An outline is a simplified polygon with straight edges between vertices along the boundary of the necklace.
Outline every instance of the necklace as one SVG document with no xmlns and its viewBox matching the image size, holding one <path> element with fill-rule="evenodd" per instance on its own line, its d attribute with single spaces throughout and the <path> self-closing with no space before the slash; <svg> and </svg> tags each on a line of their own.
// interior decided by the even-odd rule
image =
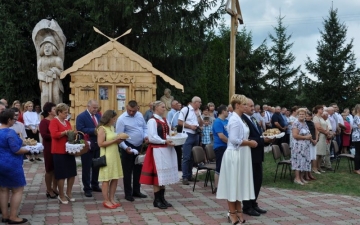
<svg viewBox="0 0 360 225">
<path fill-rule="evenodd" d="M 65 128 L 67 125 L 65 121 L 62 122 L 57 116 L 56 118 Z"/>
</svg>

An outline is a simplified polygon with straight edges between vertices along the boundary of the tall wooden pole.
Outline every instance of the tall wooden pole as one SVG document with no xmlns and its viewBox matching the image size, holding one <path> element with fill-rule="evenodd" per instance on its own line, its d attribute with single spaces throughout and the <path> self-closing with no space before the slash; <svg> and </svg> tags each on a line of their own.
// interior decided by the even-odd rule
<svg viewBox="0 0 360 225">
<path fill-rule="evenodd" d="M 236 58 L 236 37 L 238 24 L 236 15 L 231 15 L 231 25 L 230 44 L 230 55 L 229 82 L 229 103 L 233 94 L 235 94 L 235 78 Z M 231 8 L 234 13 L 236 5 L 236 0 L 231 0 Z"/>
<path fill-rule="evenodd" d="M 230 59 L 229 80 L 229 102 L 231 98 L 231 96 L 235 94 L 235 81 L 236 59 L 236 39 L 238 24 L 243 24 L 243 20 L 241 12 L 239 0 L 227 0 L 226 6 L 226 10 L 231 16 L 231 24 L 230 45 Z"/>
</svg>

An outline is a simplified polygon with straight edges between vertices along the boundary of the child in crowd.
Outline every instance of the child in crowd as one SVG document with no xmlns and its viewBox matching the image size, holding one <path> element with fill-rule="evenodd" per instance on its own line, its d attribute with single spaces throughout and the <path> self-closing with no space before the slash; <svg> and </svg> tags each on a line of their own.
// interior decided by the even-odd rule
<svg viewBox="0 0 360 225">
<path fill-rule="evenodd" d="M 212 125 L 210 123 L 210 117 L 204 117 L 203 119 L 204 123 L 202 131 L 201 144 L 205 152 L 205 147 L 206 145 L 211 143 Z M 205 161 L 207 161 L 207 159 L 205 156 Z"/>
</svg>

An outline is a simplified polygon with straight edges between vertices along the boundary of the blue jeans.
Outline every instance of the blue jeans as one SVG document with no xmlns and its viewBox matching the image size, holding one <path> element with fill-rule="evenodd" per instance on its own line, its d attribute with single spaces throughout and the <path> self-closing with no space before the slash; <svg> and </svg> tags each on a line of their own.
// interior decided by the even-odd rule
<svg viewBox="0 0 360 225">
<path fill-rule="evenodd" d="M 183 179 L 190 179 L 192 176 L 193 161 L 192 152 L 192 148 L 199 145 L 199 135 L 197 134 L 186 133 L 188 134 L 188 137 L 182 147 L 183 151 L 182 171 L 183 175 L 182 174 Z"/>
</svg>

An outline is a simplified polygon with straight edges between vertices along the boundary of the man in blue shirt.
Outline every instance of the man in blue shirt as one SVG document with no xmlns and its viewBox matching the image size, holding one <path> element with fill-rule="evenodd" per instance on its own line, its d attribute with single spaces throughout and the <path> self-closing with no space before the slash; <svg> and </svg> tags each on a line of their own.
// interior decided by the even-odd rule
<svg viewBox="0 0 360 225">
<path fill-rule="evenodd" d="M 139 181 L 142 167 L 142 165 L 135 165 L 135 159 L 137 154 L 141 151 L 143 142 L 148 142 L 147 131 L 147 126 L 144 119 L 142 115 L 138 110 L 138 105 L 136 101 L 130 100 L 126 108 L 127 111 L 122 114 L 117 120 L 116 127 L 116 133 L 124 133 L 128 134 L 131 138 L 124 141 L 120 143 L 121 153 L 121 159 L 124 177 L 123 180 L 124 185 L 125 199 L 129 201 L 134 201 L 134 197 L 144 198 L 148 197 L 140 192 L 140 185 Z M 133 188 L 131 185 L 131 181 L 133 181 Z"/>
<path fill-rule="evenodd" d="M 170 124 L 171 122 L 171 129 L 173 130 L 177 128 L 178 122 L 179 112 L 181 108 L 181 104 L 176 100 L 172 100 L 171 105 L 171 109 L 168 113 L 167 116 L 167 120 L 169 123 Z M 182 158 L 182 145 L 178 145 L 180 146 L 174 146 L 175 150 L 177 154 L 178 170 L 179 171 L 183 171 L 181 170 Z"/>
<path fill-rule="evenodd" d="M 215 181 L 215 188 L 214 193 L 216 193 L 219 177 L 222 159 L 224 153 L 227 147 L 228 137 L 227 127 L 228 123 L 228 119 L 226 119 L 229 115 L 227 107 L 224 105 L 220 105 L 218 108 L 218 117 L 214 122 L 212 128 L 212 129 L 214 140 L 213 148 L 216 156 L 216 168 L 214 177 Z"/>
</svg>

